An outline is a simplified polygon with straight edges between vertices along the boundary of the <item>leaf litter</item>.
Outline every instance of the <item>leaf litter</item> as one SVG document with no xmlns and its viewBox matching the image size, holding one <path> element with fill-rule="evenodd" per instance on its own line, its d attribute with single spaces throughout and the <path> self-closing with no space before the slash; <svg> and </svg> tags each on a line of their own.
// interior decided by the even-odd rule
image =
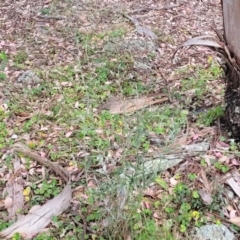
<svg viewBox="0 0 240 240">
<path fill-rule="evenodd" d="M 116 129 L 117 135 L 107 135 L 106 129 L 102 130 L 103 126 L 97 126 L 93 134 L 88 130 L 94 127 L 94 121 L 89 124 L 83 132 L 79 131 L 78 120 L 84 118 L 83 122 L 87 123 L 91 121 L 83 114 L 94 112 L 93 119 L 101 119 L 100 114 L 107 110 L 112 115 L 128 113 L 139 114 L 145 109 L 154 112 L 154 106 L 161 115 L 161 103 L 181 108 L 180 102 L 171 93 L 179 90 L 187 99 L 188 92 L 184 90 L 184 86 L 181 80 L 195 73 L 199 63 L 206 70 L 214 53 L 205 48 L 198 54 L 195 47 L 180 52 L 178 46 L 184 47 L 202 45 L 220 47 L 219 43 L 212 41 L 211 20 L 214 20 L 218 30 L 222 31 L 222 17 L 219 1 L 180 1 L 176 4 L 165 1 L 142 1 L 140 5 L 135 1 L 109 1 L 106 8 L 106 1 L 89 1 L 83 4 L 73 0 L 70 5 L 64 2 L 42 1 L 44 2 L 20 1 L 16 2 L 5 0 L 0 6 L 2 27 L 0 41 L 1 53 L 7 53 L 10 59 L 7 65 L 0 61 L 6 81 L 1 83 L 0 108 L 5 115 L 1 120 L 9 130 L 9 136 L 0 130 L 7 142 L 23 142 L 36 149 L 39 154 L 58 160 L 58 164 L 45 160 L 39 163 L 56 170 L 55 175 L 60 175 L 62 180 L 67 184 L 61 193 L 50 200 L 46 198 L 46 203 L 39 208 L 29 213 L 1 233 L 9 237 L 19 231 L 25 238 L 34 236 L 50 223 L 52 215 L 61 215 L 68 208 L 76 208 L 81 218 L 79 223 L 84 229 L 85 234 L 94 232 L 94 223 L 86 221 L 84 214 L 77 207 L 84 202 L 88 207 L 90 198 L 88 189 L 96 189 L 100 184 L 111 180 L 110 175 L 116 171 L 120 172 L 124 183 L 117 192 L 119 197 L 117 205 L 125 209 L 129 195 L 128 185 L 129 174 L 135 172 L 140 178 L 145 174 L 159 174 L 159 167 L 164 161 L 168 164 L 161 174 L 170 185 L 169 192 L 173 192 L 173 187 L 178 185 L 177 173 L 184 175 L 191 169 L 200 175 L 199 180 L 192 183 L 190 188 L 198 190 L 203 201 L 209 206 L 214 197 L 213 176 L 224 177 L 222 164 L 226 164 L 231 171 L 231 176 L 223 181 L 229 185 L 234 192 L 234 202 L 239 196 L 238 179 L 232 172 L 239 163 L 239 156 L 229 157 L 230 147 L 235 147 L 230 140 L 219 141 L 219 132 L 213 127 L 198 126 L 195 122 L 190 122 L 188 127 L 168 145 L 166 140 L 170 132 L 160 134 L 152 133 L 155 140 L 150 141 L 150 146 L 145 156 L 141 148 L 138 153 L 129 155 L 124 159 L 126 144 L 122 146 L 116 142 L 117 137 L 128 142 L 129 132 L 124 139 L 120 118 Z M 149 84 L 149 92 L 135 93 L 135 98 L 132 89 L 129 95 L 114 98 L 113 90 L 106 91 L 96 105 L 86 105 L 93 100 L 88 97 L 85 100 L 83 92 L 88 88 L 80 80 L 95 70 L 96 63 L 105 43 L 109 41 L 115 42 L 114 37 L 122 34 L 119 28 L 124 28 L 124 39 L 148 39 L 158 43 L 158 49 L 151 58 L 151 64 L 147 71 L 139 73 L 136 69 L 131 73 L 133 84 L 136 78 L 140 79 L 144 87 Z M 4 208 L 11 212 L 9 218 L 16 213 L 16 209 L 23 208 L 27 203 L 23 198 L 23 184 L 14 187 L 14 194 L 6 187 L 8 194 L 4 199 Z M 157 220 L 164 215 L 150 204 L 151 197 L 161 200 L 162 189 L 151 182 L 148 189 L 148 198 L 138 212 L 153 208 L 155 221 L 161 226 Z M 2 155 L 0 175 L 9 181 L 16 180 L 16 169 L 10 170 L 4 162 L 10 155 L 9 147 L 5 146 L 0 150 Z M 17 82 L 18 77 L 29 71 L 45 81 L 27 84 L 27 88 L 20 88 Z M 96 147 L 92 149 L 89 142 L 95 133 L 106 144 L 113 142 L 112 148 L 107 150 L 107 154 Z M 69 107 L 73 114 L 78 109 L 84 110 L 71 121 L 62 123 L 61 119 Z M 229 221 L 239 226 L 238 207 L 233 204 Z M 108 82 L 105 86 L 114 86 L 122 84 L 110 70 L 108 74 Z M 61 165 L 72 172 L 71 180 L 78 182 L 71 204 L 71 190 L 68 173 Z M 52 69 L 56 67 L 64 67 L 73 64 L 74 74 L 69 70 L 58 75 Z M 43 158 L 18 145 L 18 149 L 36 161 Z M 66 90 L 70 95 L 76 84 L 78 84 L 78 96 L 71 95 L 72 100 L 66 99 Z M 213 86 L 220 86 L 221 78 L 213 79 L 209 92 L 214 91 Z M 142 168 L 136 170 L 139 155 L 144 159 Z M 128 171 L 124 168 L 123 159 L 133 163 Z M 100 200 L 95 205 L 110 207 L 114 206 Z M 29 173 L 38 173 L 39 165 L 33 165 Z M 8 102 L 19 102 L 20 108 L 14 109 Z M 209 169 L 205 169 L 199 163 L 204 157 Z M 77 146 L 72 143 L 78 134 L 83 136 L 83 142 L 76 138 Z M 87 60 L 80 67 L 74 65 L 83 58 Z M 159 94 L 159 89 L 167 89 L 168 95 Z M 214 168 L 213 159 L 220 163 L 219 169 Z M 215 100 L 210 94 L 208 101 L 215 106 Z M 139 57 L 152 55 L 142 50 Z M 26 228 L 32 220 L 36 223 L 31 229 Z M 123 17 L 123 13 L 131 20 L 135 28 Z M 15 127 L 26 131 L 15 134 Z M 98 224 L 99 232 L 102 231 L 104 225 Z M 112 122 L 107 119 L 106 124 L 111 128 Z M 91 165 L 92 159 L 102 159 Z M 56 201 L 61 204 L 53 211 Z M 50 175 L 41 170 L 44 178 Z M 110 35 L 104 34 L 110 30 L 115 29 Z M 177 51 L 173 64 L 171 61 L 173 55 Z M 21 163 L 26 170 L 27 161 Z M 53 94 L 48 93 L 47 89 L 53 89 Z M 83 166 L 83 159 L 89 165 Z M 138 56 L 138 51 L 134 49 L 134 54 Z M 99 168 L 103 174 L 99 177 Z M 93 213 L 87 207 L 88 214 Z M 180 71 L 187 66 L 187 71 Z M 15 145 L 9 144 L 11 150 Z M 27 60 L 23 55 L 27 52 Z M 16 203 L 13 199 L 21 199 Z M 107 216 L 104 222 L 109 222 Z M 42 73 L 36 75 L 37 70 Z M 63 106 L 70 101 L 70 105 Z M 94 91 L 99 91 L 93 86 Z M 26 173 L 21 172 L 21 177 Z M 102 71 L 102 77 L 106 73 Z M 69 141 L 69 145 L 63 143 Z M 131 239 L 128 235 L 125 239 Z"/>
</svg>

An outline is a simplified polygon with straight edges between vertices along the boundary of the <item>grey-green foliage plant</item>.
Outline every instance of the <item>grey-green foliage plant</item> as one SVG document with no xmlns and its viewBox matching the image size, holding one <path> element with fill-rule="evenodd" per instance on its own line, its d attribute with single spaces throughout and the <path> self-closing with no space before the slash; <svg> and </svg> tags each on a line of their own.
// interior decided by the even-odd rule
<svg viewBox="0 0 240 240">
<path fill-rule="evenodd" d="M 5 80 L 6 76 L 6 75 L 3 71 L 5 68 L 8 62 L 8 58 L 6 53 L 4 51 L 0 51 L 0 80 Z"/>
</svg>

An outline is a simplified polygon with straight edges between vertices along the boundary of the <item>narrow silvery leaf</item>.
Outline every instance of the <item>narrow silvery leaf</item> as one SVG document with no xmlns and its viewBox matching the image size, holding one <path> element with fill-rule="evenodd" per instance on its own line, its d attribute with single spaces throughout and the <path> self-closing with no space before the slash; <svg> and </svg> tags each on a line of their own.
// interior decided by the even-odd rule
<svg viewBox="0 0 240 240">
<path fill-rule="evenodd" d="M 189 40 L 188 40 L 181 45 L 181 47 L 188 46 L 197 45 L 213 47 L 222 48 L 222 46 L 217 42 L 213 40 L 209 40 L 206 38 L 214 38 L 213 36 L 209 35 L 203 35 L 201 36 L 195 37 Z"/>
</svg>

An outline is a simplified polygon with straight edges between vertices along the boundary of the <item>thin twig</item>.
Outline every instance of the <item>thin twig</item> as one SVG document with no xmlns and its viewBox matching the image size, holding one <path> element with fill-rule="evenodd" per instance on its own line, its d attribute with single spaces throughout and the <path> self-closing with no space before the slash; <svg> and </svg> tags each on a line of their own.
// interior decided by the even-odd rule
<svg viewBox="0 0 240 240">
<path fill-rule="evenodd" d="M 161 71 L 159 71 L 159 72 L 161 76 L 165 82 L 167 88 L 169 101 L 172 102 L 170 91 L 168 84 L 168 81 L 165 77 Z"/>
<path fill-rule="evenodd" d="M 53 19 L 51 20 L 62 20 L 66 19 L 66 16 L 54 16 L 42 15 L 38 15 L 35 17 L 43 19 L 49 20 Z"/>
<path fill-rule="evenodd" d="M 87 233 L 87 224 L 86 220 L 81 211 L 80 209 L 78 212 L 78 213 L 80 216 L 83 222 L 83 239 L 86 237 Z"/>
<path fill-rule="evenodd" d="M 137 27 L 140 25 L 139 21 L 136 19 L 126 14 L 123 14 L 123 16 L 127 18 Z"/>
<path fill-rule="evenodd" d="M 153 10 L 154 11 L 164 10 L 168 10 L 179 7 L 184 4 L 182 3 L 178 4 L 180 3 L 176 4 L 170 5 L 166 5 L 162 7 L 149 7 L 137 9 L 130 12 L 131 14 L 135 14 L 143 12 L 148 12 Z"/>
<path fill-rule="evenodd" d="M 73 216 L 78 216 L 77 213 L 71 213 L 71 220 L 77 225 L 84 228 L 84 225 L 78 221 L 77 222 Z M 95 233 L 95 231 L 91 228 L 87 226 L 86 225 L 86 229 L 88 232 Z"/>
<path fill-rule="evenodd" d="M 13 147 L 13 150 L 21 153 L 25 154 L 33 159 L 42 165 L 50 167 L 53 171 L 61 176 L 65 181 L 67 184 L 69 181 L 69 175 L 67 171 L 57 163 L 49 161 L 49 160 L 43 157 L 42 157 L 31 150 L 26 146 L 20 143 L 16 143 Z"/>
</svg>

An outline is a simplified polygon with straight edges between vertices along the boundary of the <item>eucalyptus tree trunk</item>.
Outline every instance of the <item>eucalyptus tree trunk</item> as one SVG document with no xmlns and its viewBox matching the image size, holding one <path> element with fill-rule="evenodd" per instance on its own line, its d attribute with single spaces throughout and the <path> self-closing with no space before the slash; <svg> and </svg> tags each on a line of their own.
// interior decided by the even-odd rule
<svg viewBox="0 0 240 240">
<path fill-rule="evenodd" d="M 228 55 L 226 63 L 226 88 L 225 97 L 226 107 L 225 116 L 226 122 L 232 133 L 234 138 L 240 140 L 240 0 L 222 0 L 223 15 L 224 29 L 224 34 L 226 47 Z"/>
</svg>

